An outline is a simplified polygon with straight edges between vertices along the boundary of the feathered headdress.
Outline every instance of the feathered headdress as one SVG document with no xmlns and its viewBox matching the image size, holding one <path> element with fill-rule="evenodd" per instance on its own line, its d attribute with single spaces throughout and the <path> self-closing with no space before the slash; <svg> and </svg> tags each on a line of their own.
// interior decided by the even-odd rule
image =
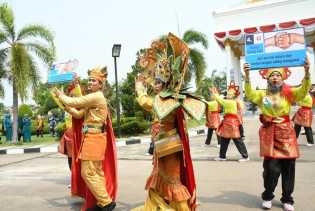
<svg viewBox="0 0 315 211">
<path fill-rule="evenodd" d="M 143 70 L 142 73 L 144 76 L 147 83 L 153 86 L 154 80 L 158 79 L 165 83 L 168 89 L 177 92 L 181 89 L 183 84 L 185 75 L 187 70 L 189 53 L 189 49 L 186 43 L 171 33 L 164 39 L 159 40 L 151 42 L 151 47 L 143 51 L 138 62 L 140 66 Z"/>
<path fill-rule="evenodd" d="M 229 84 L 227 92 L 233 94 L 234 96 L 238 96 L 240 95 L 239 86 L 235 85 L 235 81 L 233 80 L 229 82 L 231 83 Z"/>
<path fill-rule="evenodd" d="M 291 75 L 291 71 L 288 68 L 284 67 L 282 68 L 278 68 L 262 69 L 260 70 L 259 73 L 262 77 L 263 79 L 267 79 L 275 72 L 276 72 L 280 73 L 283 80 L 285 80 Z"/>
</svg>

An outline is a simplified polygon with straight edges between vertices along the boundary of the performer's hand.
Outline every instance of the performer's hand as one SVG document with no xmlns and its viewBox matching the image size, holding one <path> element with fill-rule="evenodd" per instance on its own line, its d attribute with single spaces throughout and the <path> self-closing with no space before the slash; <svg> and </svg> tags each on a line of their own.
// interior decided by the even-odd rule
<svg viewBox="0 0 315 211">
<path fill-rule="evenodd" d="M 142 74 L 139 74 L 135 79 L 135 86 L 136 90 L 137 90 L 144 85 L 145 78 L 144 77 Z"/>
<path fill-rule="evenodd" d="M 62 93 L 60 90 L 55 87 L 54 87 L 52 91 L 55 95 L 57 97 L 59 97 Z"/>
<path fill-rule="evenodd" d="M 309 75 L 310 63 L 307 55 L 305 61 L 304 65 L 305 75 L 309 74 L 307 75 Z"/>
<path fill-rule="evenodd" d="M 218 94 L 218 92 L 216 88 L 214 87 L 209 87 L 209 92 L 212 94 Z"/>
<path fill-rule="evenodd" d="M 249 63 L 244 63 L 243 68 L 243 70 L 245 75 L 245 79 L 249 79 L 249 73 L 251 68 Z"/>
</svg>

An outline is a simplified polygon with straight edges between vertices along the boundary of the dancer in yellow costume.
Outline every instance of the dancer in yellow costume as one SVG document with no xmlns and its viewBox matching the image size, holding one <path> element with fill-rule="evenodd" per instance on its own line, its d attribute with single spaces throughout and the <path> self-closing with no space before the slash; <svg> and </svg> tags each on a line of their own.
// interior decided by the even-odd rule
<svg viewBox="0 0 315 211">
<path fill-rule="evenodd" d="M 304 67 L 305 71 L 305 75 L 300 87 L 296 88 L 292 88 L 283 82 L 292 74 L 288 68 L 280 68 L 264 69 L 259 71 L 260 75 L 267 80 L 267 90 L 256 90 L 252 89 L 249 76 L 250 72 L 250 64 L 244 64 L 245 82 L 245 92 L 247 99 L 258 105 L 261 111 L 260 120 L 262 124 L 259 130 L 260 146 L 260 155 L 264 157 L 263 166 L 264 170 L 263 175 L 265 191 L 262 194 L 262 207 L 269 210 L 272 206 L 272 200 L 274 197 L 274 191 L 277 185 L 279 176 L 282 175 L 282 194 L 281 201 L 283 204 L 284 211 L 294 211 L 293 205 L 294 201 L 292 195 L 294 189 L 295 177 L 295 162 L 299 155 L 299 150 L 295 132 L 289 116 L 291 106 L 294 102 L 302 100 L 306 96 L 311 85 L 308 60 L 306 60 Z"/>
<path fill-rule="evenodd" d="M 245 145 L 241 136 L 240 130 L 241 120 L 239 112 L 239 106 L 238 97 L 240 93 L 239 86 L 236 86 L 234 81 L 231 81 L 227 91 L 227 99 L 224 99 L 220 96 L 215 88 L 210 88 L 210 91 L 213 95 L 215 100 L 223 107 L 224 113 L 224 117 L 219 126 L 217 132 L 220 137 L 220 143 L 221 141 L 219 157 L 214 159 L 218 161 L 223 161 L 227 160 L 226 155 L 227 150 L 231 139 L 232 139 L 234 143 L 242 157 L 243 158 L 239 159 L 240 162 L 249 160 L 248 153 Z"/>
<path fill-rule="evenodd" d="M 151 44 L 151 48 L 145 50 L 138 63 L 142 68 L 142 72 L 136 81 L 136 90 L 139 104 L 147 111 L 153 111 L 156 118 L 160 124 L 155 144 L 153 160 L 153 169 L 151 174 L 147 181 L 145 189 L 148 191 L 148 196 L 144 206 L 134 209 L 133 211 L 138 210 L 153 211 L 157 210 L 166 211 L 188 211 L 196 209 L 196 187 L 194 175 L 184 114 L 185 113 L 196 119 L 200 119 L 205 111 L 206 104 L 197 98 L 189 94 L 182 89 L 184 84 L 184 77 L 187 70 L 189 49 L 185 43 L 174 35 L 169 33 L 166 39 L 161 41 L 156 41 Z M 156 96 L 150 96 L 147 92 L 146 85 L 151 85 L 155 88 Z"/>
<path fill-rule="evenodd" d="M 87 194 L 85 204 L 83 210 L 92 211 L 100 210 L 105 211 L 110 211 L 114 209 L 116 205 L 115 200 L 117 189 L 117 183 L 116 164 L 116 160 L 115 149 L 113 145 L 114 140 L 108 136 L 108 127 L 111 125 L 108 116 L 107 102 L 102 92 L 103 85 L 107 77 L 107 72 L 106 68 L 98 67 L 88 71 L 89 78 L 88 85 L 89 94 L 79 97 L 68 97 L 55 88 L 55 94 L 71 115 L 76 118 L 82 118 L 84 115 L 84 126 L 83 130 L 85 134 L 83 140 L 79 154 L 79 158 L 81 161 L 81 175 L 91 194 Z M 108 167 L 113 166 L 112 169 Z"/>
<path fill-rule="evenodd" d="M 209 146 L 211 142 L 213 132 L 215 132 L 217 135 L 217 147 L 220 147 L 220 138 L 216 132 L 216 131 L 220 124 L 220 116 L 219 111 L 220 113 L 220 107 L 219 103 L 215 100 L 213 95 L 210 96 L 210 101 L 207 102 L 206 115 L 206 127 L 208 128 L 206 142 L 205 140 L 205 145 L 207 145 Z"/>
<path fill-rule="evenodd" d="M 312 127 L 313 113 L 312 109 L 313 105 L 313 99 L 311 95 L 307 94 L 305 98 L 300 101 L 296 102 L 300 107 L 293 117 L 294 124 L 294 128 L 296 133 L 296 137 L 298 138 L 301 130 L 301 127 L 304 127 L 307 140 L 307 146 L 313 146 L 314 144 L 313 134 Z"/>
</svg>

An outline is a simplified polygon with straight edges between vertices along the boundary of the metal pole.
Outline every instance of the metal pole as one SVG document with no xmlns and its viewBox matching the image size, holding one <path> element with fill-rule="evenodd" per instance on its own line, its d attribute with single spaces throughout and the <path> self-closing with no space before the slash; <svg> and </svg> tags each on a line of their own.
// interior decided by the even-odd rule
<svg viewBox="0 0 315 211">
<path fill-rule="evenodd" d="M 118 88 L 118 81 L 117 70 L 117 66 L 116 57 L 114 57 L 115 72 L 115 76 L 116 90 L 116 110 L 117 114 L 116 116 L 118 131 L 118 136 L 119 138 L 121 133 L 120 128 L 120 108 Z"/>
</svg>

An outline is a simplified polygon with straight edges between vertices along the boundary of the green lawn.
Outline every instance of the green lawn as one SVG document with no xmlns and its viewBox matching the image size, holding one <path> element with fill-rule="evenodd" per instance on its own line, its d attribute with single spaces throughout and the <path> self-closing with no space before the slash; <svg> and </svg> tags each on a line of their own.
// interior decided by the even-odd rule
<svg viewBox="0 0 315 211">
<path fill-rule="evenodd" d="M 30 143 L 23 143 L 23 147 L 24 146 L 30 146 L 42 144 L 51 144 L 58 143 L 59 141 L 59 139 L 55 137 L 53 137 L 49 134 L 47 134 L 42 137 L 32 136 L 31 141 Z M 22 144 L 19 143 L 19 144 L 6 143 L 5 141 L 5 137 L 3 136 L 1 136 L 2 145 L 1 143 L 0 146 L 0 147 L 11 146 L 13 146 L 22 145 Z"/>
</svg>

